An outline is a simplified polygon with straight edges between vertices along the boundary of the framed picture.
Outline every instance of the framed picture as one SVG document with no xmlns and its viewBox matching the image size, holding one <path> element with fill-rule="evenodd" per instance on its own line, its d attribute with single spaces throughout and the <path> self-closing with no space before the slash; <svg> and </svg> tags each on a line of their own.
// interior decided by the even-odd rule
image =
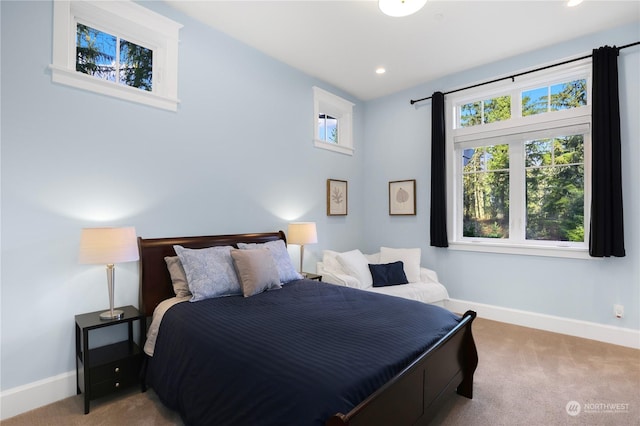
<svg viewBox="0 0 640 426">
<path fill-rule="evenodd" d="M 416 215 L 416 179 L 411 180 L 395 181 L 389 182 L 389 215 Z"/>
<path fill-rule="evenodd" d="M 327 179 L 327 215 L 332 216 L 347 215 L 348 210 L 347 181 L 331 179 Z"/>
</svg>

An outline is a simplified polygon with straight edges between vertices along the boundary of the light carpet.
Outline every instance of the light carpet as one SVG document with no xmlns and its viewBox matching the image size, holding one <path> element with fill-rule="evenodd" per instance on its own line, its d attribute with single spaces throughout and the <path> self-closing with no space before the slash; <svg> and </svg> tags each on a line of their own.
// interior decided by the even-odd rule
<svg viewBox="0 0 640 426">
<path fill-rule="evenodd" d="M 474 379 L 474 396 L 472 400 L 452 394 L 433 421 L 432 425 L 542 425 L 640 425 L 640 351 L 634 349 L 477 318 L 474 323 L 473 332 L 478 349 L 479 363 Z M 92 401 L 90 414 L 84 415 L 82 395 L 74 396 L 3 421 L 2 426 L 86 425 L 91 426 L 134 425 L 183 425 L 178 414 L 164 407 L 152 390 L 142 393 L 132 389 L 125 393 Z"/>
</svg>

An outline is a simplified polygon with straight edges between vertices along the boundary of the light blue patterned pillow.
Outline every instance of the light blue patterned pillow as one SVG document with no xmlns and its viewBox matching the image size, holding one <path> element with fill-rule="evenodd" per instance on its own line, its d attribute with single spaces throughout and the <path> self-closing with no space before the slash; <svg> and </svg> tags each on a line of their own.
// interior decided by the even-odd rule
<svg viewBox="0 0 640 426">
<path fill-rule="evenodd" d="M 174 249 L 179 257 L 186 274 L 189 288 L 193 296 L 189 301 L 193 302 L 209 298 L 243 294 L 240 285 L 233 263 L 230 252 L 233 247 L 229 246 L 220 246 L 202 249 L 189 249 L 175 244 Z"/>
<path fill-rule="evenodd" d="M 276 240 L 263 243 L 238 243 L 237 245 L 239 249 L 246 249 L 265 248 L 269 250 L 276 264 L 278 271 L 281 283 L 285 283 L 303 278 L 295 269 L 292 263 L 283 240 Z"/>
</svg>

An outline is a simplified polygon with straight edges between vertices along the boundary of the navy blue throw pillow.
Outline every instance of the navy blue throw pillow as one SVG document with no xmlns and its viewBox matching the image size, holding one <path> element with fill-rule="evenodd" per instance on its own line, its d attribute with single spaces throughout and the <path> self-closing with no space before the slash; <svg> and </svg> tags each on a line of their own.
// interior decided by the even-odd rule
<svg viewBox="0 0 640 426">
<path fill-rule="evenodd" d="M 373 280 L 373 287 L 380 287 L 407 284 L 408 282 L 406 275 L 403 268 L 403 261 L 398 261 L 386 264 L 368 264 Z"/>
</svg>

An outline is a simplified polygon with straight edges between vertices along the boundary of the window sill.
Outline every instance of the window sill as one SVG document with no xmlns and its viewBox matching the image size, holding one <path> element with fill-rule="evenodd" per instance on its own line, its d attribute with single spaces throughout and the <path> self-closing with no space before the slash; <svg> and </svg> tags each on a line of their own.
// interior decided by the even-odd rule
<svg viewBox="0 0 640 426">
<path fill-rule="evenodd" d="M 449 248 L 453 250 L 493 253 L 536 256 L 595 260 L 601 259 L 590 256 L 587 248 L 553 246 L 549 245 L 538 245 L 540 246 L 496 243 L 493 244 L 485 242 L 470 242 L 449 242 Z"/>
<path fill-rule="evenodd" d="M 52 81 L 58 83 L 101 94 L 151 106 L 171 111 L 177 111 L 179 100 L 162 96 L 157 94 L 103 80 L 75 71 L 71 71 L 67 69 L 58 67 L 54 65 L 49 66 L 52 73 Z"/>
<path fill-rule="evenodd" d="M 315 139 L 314 142 L 315 147 L 332 151 L 348 155 L 353 155 L 354 151 L 353 148 L 327 142 Z"/>
</svg>

